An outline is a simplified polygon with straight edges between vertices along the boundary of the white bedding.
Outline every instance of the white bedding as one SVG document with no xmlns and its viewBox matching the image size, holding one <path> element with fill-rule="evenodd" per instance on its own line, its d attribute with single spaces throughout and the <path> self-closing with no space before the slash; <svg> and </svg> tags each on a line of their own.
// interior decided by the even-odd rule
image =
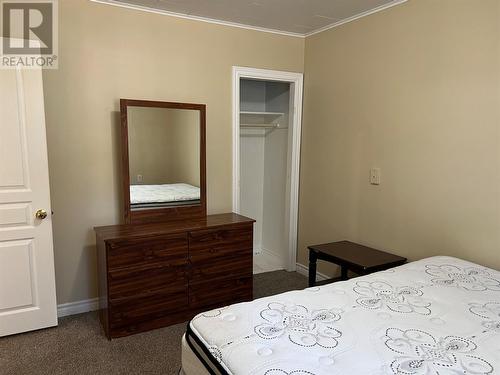
<svg viewBox="0 0 500 375">
<path fill-rule="evenodd" d="M 198 315 L 190 324 L 190 328 L 202 341 L 229 374 L 296 375 L 368 374 L 372 375 L 391 374 L 409 375 L 452 374 L 500 374 L 500 272 L 451 257 L 433 257 L 367 276 L 300 291 L 295 291 L 223 308 Z"/>
<path fill-rule="evenodd" d="M 200 199 L 200 188 L 184 183 L 176 183 L 174 184 L 146 185 L 130 185 L 130 198 L 131 204 L 160 203 L 181 201 L 196 200 Z"/>
</svg>

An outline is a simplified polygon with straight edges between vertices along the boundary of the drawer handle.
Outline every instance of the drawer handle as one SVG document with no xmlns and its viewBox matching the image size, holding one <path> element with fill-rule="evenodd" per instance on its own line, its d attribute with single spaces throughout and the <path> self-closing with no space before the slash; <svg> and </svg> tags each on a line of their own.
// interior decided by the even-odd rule
<svg viewBox="0 0 500 375">
<path fill-rule="evenodd" d="M 210 248 L 209 252 L 212 254 L 214 254 L 218 252 L 219 251 L 215 248 Z"/>
</svg>

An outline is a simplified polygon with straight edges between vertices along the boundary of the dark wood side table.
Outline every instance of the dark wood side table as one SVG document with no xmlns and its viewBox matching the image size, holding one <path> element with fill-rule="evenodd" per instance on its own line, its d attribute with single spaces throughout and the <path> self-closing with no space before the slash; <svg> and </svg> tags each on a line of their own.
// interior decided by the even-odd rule
<svg viewBox="0 0 500 375">
<path fill-rule="evenodd" d="M 371 273 L 388 269 L 406 263 L 407 259 L 396 255 L 347 241 L 335 242 L 317 245 L 309 246 L 309 286 L 316 286 L 316 271 L 318 259 L 334 263 L 341 267 L 341 277 L 325 281 L 324 283 L 348 279 L 347 275 L 349 270 L 361 275 L 366 275 Z"/>
</svg>

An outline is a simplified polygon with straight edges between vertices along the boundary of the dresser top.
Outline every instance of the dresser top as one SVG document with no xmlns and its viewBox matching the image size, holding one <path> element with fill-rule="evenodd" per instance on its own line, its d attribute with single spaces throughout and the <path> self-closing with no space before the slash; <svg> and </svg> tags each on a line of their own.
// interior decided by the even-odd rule
<svg viewBox="0 0 500 375">
<path fill-rule="evenodd" d="M 115 225 L 94 227 L 95 232 L 100 240 L 110 240 L 124 238 L 149 236 L 167 234 L 197 230 L 214 228 L 223 226 L 250 223 L 256 222 L 255 220 L 233 213 L 226 213 L 224 214 L 208 215 L 202 218 L 198 218 L 178 220 L 167 222 L 140 224 L 133 224 Z"/>
</svg>

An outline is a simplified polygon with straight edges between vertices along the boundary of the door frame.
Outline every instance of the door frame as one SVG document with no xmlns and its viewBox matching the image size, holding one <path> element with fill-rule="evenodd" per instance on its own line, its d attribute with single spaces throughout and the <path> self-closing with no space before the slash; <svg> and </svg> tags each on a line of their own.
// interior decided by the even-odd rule
<svg viewBox="0 0 500 375">
<path fill-rule="evenodd" d="M 298 73 L 245 67 L 233 66 L 232 71 L 232 83 L 233 87 L 232 98 L 232 111 L 233 117 L 232 121 L 233 139 L 233 164 L 232 183 L 233 187 L 232 208 L 235 213 L 239 213 L 240 209 L 240 115 L 240 79 L 252 79 L 285 82 L 292 84 L 294 104 L 293 115 L 291 150 L 290 181 L 290 189 L 288 199 L 288 257 L 286 267 L 287 271 L 296 271 L 296 266 L 298 227 L 298 208 L 299 192 L 300 158 L 302 116 L 303 80 L 303 73 Z"/>
</svg>

